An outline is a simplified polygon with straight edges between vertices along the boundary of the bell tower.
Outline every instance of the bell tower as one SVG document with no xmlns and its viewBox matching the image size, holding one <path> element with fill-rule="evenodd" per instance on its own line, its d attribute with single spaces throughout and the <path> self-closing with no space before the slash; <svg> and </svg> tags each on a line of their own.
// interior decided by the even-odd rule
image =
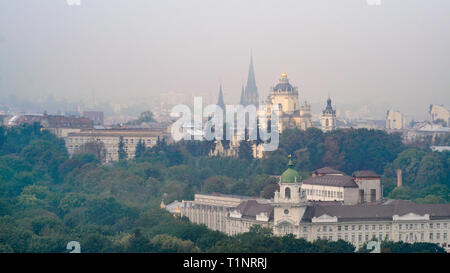
<svg viewBox="0 0 450 273">
<path fill-rule="evenodd" d="M 298 172 L 293 169 L 294 165 L 291 159 L 289 159 L 288 168 L 281 176 L 279 184 L 280 190 L 276 192 L 274 196 L 274 234 L 278 235 L 282 235 L 291 233 L 295 235 L 298 235 L 300 231 L 299 225 L 304 213 L 306 209 L 307 202 L 305 194 L 302 189 L 301 178 Z"/>
</svg>

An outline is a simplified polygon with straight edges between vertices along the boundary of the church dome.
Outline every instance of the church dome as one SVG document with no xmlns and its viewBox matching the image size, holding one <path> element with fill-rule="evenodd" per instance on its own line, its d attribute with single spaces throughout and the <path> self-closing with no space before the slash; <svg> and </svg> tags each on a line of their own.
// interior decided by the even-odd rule
<svg viewBox="0 0 450 273">
<path fill-rule="evenodd" d="M 280 79 L 278 84 L 273 88 L 275 92 L 277 91 L 279 92 L 284 91 L 291 92 L 295 89 L 293 87 L 289 82 L 286 72 L 283 72 Z"/>
<path fill-rule="evenodd" d="M 288 168 L 286 171 L 285 170 L 281 176 L 281 183 L 300 183 L 301 179 L 299 173 L 295 170 L 293 168 L 294 165 L 291 159 L 290 161 L 289 159 Z"/>
</svg>

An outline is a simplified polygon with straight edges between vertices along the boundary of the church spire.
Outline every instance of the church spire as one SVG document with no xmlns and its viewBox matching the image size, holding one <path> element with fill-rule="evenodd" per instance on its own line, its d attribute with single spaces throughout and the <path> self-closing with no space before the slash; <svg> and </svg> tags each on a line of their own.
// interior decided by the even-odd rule
<svg viewBox="0 0 450 273">
<path fill-rule="evenodd" d="M 221 107 L 223 111 L 225 108 L 225 106 L 223 96 L 222 86 L 220 83 L 220 88 L 218 97 L 218 101 L 217 105 Z"/>
<path fill-rule="evenodd" d="M 254 70 L 253 59 L 252 53 L 251 55 L 249 69 L 247 84 L 245 90 L 245 105 L 253 104 L 257 106 L 259 101 L 259 97 L 257 88 L 256 83 Z"/>
</svg>

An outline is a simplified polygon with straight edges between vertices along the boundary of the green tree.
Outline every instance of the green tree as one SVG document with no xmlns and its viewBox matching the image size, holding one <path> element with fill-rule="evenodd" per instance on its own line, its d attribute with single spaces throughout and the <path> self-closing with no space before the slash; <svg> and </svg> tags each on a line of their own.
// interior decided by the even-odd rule
<svg viewBox="0 0 450 273">
<path fill-rule="evenodd" d="M 119 160 L 123 160 L 127 159 L 128 155 L 128 154 L 125 150 L 124 148 L 125 146 L 122 135 L 119 139 L 118 150 L 118 154 Z"/>
<path fill-rule="evenodd" d="M 146 147 L 144 141 L 140 139 L 137 144 L 136 146 L 135 153 L 135 158 L 139 158 L 143 156 L 146 150 Z"/>
<path fill-rule="evenodd" d="M 251 142 L 249 141 L 243 140 L 239 142 L 239 146 L 238 155 L 240 159 L 251 160 L 253 159 L 253 150 L 251 146 Z"/>
</svg>

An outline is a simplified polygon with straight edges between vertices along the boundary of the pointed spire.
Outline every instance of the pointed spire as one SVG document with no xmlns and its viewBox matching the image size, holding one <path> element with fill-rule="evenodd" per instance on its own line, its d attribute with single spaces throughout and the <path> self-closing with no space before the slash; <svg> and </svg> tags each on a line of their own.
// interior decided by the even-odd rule
<svg viewBox="0 0 450 273">
<path fill-rule="evenodd" d="M 220 89 L 218 97 L 218 101 L 217 105 L 221 107 L 223 109 L 225 109 L 225 106 L 223 96 L 222 86 L 220 83 Z"/>
<path fill-rule="evenodd" d="M 240 100 L 240 104 L 243 105 L 245 104 L 245 94 L 244 85 L 242 85 L 241 95 Z"/>
<path fill-rule="evenodd" d="M 255 77 L 253 62 L 253 58 L 252 54 L 251 54 L 247 84 L 245 90 L 245 97 L 246 101 L 245 105 L 251 104 L 258 105 L 259 99 L 258 91 L 257 89 Z"/>
</svg>

